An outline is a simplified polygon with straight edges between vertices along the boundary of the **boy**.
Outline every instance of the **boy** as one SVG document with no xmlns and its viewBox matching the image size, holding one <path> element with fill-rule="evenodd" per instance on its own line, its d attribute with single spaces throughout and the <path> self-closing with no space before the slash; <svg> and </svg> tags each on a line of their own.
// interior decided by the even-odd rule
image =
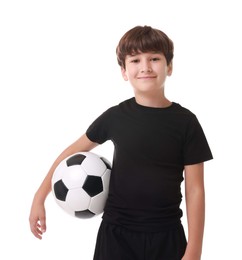
<svg viewBox="0 0 242 260">
<path fill-rule="evenodd" d="M 166 34 L 161 31 L 148 26 L 137 26 L 126 32 L 119 42 L 116 51 L 118 61 L 124 80 L 129 81 L 133 88 L 134 97 L 108 109 L 95 120 L 81 137 L 62 152 L 53 164 L 34 197 L 29 219 L 32 233 L 40 240 L 46 229 L 45 211 L 44 202 L 51 189 L 51 179 L 56 166 L 66 157 L 77 152 L 90 150 L 108 140 L 112 141 L 114 145 L 114 152 L 109 193 L 97 238 L 94 260 L 200 260 L 201 256 L 205 213 L 205 206 L 203 172 L 203 163 L 213 158 L 204 133 L 195 115 L 187 109 L 174 102 L 169 101 L 166 97 L 164 91 L 166 77 L 172 75 L 173 43 Z M 188 241 L 186 239 L 181 221 L 182 211 L 179 206 L 182 198 L 180 187 L 183 177 L 183 171 L 185 178 L 185 186 L 188 227 Z"/>
</svg>

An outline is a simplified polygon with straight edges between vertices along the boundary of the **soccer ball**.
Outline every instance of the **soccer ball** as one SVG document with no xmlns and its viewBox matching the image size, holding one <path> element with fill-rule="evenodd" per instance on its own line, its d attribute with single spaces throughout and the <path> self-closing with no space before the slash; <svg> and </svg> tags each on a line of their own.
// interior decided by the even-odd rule
<svg viewBox="0 0 242 260">
<path fill-rule="evenodd" d="M 107 159 L 91 152 L 81 152 L 72 155 L 60 162 L 60 163 L 56 168 L 53 174 L 52 181 L 52 192 L 57 203 L 62 209 L 74 217 L 83 218 L 90 218 L 99 214 L 102 213 L 105 205 L 108 193 L 111 170 L 111 164 Z"/>
</svg>

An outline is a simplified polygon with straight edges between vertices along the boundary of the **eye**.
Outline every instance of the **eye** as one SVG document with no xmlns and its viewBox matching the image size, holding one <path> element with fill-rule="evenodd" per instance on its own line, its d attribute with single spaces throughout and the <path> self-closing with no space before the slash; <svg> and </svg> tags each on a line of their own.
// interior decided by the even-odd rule
<svg viewBox="0 0 242 260">
<path fill-rule="evenodd" d="M 150 59 L 152 60 L 150 61 L 155 61 L 153 62 L 158 61 L 161 59 L 158 57 L 154 57 Z"/>
<path fill-rule="evenodd" d="M 134 63 L 138 63 L 139 61 L 139 59 L 135 58 L 137 59 L 133 59 L 129 62 Z"/>
</svg>

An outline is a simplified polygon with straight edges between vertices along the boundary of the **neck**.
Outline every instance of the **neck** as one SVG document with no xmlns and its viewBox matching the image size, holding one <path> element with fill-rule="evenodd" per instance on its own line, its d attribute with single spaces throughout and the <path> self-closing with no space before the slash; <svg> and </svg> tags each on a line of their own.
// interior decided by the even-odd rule
<svg viewBox="0 0 242 260">
<path fill-rule="evenodd" d="M 147 96 L 143 96 L 135 95 L 135 99 L 137 103 L 143 106 L 158 108 L 162 108 L 169 107 L 172 103 L 172 102 L 168 100 L 165 96 Z"/>
</svg>

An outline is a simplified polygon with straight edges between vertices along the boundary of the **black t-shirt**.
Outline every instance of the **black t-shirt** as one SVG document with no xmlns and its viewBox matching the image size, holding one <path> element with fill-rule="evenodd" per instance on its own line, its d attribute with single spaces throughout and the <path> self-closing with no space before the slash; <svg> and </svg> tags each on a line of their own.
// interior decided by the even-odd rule
<svg viewBox="0 0 242 260">
<path fill-rule="evenodd" d="M 112 223 L 124 226 L 131 229 L 143 231 L 155 231 L 175 225 L 180 222 L 182 215 L 182 211 L 180 207 L 182 197 L 180 185 L 183 180 L 183 174 L 184 166 L 203 162 L 212 159 L 212 154 L 202 128 L 195 115 L 187 109 L 174 102 L 168 108 L 155 108 L 142 106 L 136 103 L 135 98 L 132 98 L 123 102 L 116 106 L 110 108 L 97 118 L 88 128 L 86 134 L 91 141 L 101 144 L 108 140 L 112 141 L 114 145 L 114 152 L 109 190 L 109 194 L 103 215 L 103 219 Z"/>
</svg>

